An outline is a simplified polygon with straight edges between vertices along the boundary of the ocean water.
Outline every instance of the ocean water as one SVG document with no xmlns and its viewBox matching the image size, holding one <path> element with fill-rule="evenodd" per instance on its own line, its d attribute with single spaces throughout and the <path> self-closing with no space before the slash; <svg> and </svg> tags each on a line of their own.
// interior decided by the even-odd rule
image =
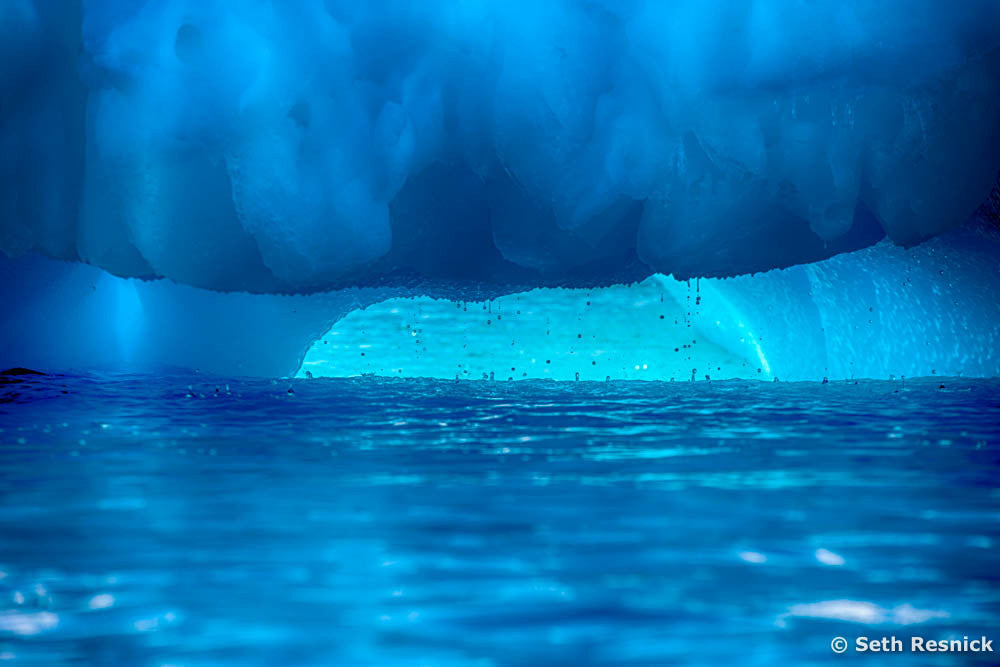
<svg viewBox="0 0 1000 667">
<path fill-rule="evenodd" d="M 6 376 L 0 397 L 0 663 L 31 665 L 600 665 L 833 664 L 859 658 L 830 651 L 835 636 L 958 638 L 999 635 L 1000 381 L 945 378 L 819 383 L 755 382 L 502 382 L 363 378 L 260 381 L 177 375 Z M 990 664 L 996 655 L 893 656 L 893 664 Z"/>
</svg>

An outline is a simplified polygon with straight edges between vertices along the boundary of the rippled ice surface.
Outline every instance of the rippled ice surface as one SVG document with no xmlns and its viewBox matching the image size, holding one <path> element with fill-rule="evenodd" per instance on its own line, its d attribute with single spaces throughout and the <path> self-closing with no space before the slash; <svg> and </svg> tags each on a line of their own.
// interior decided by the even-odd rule
<svg viewBox="0 0 1000 667">
<path fill-rule="evenodd" d="M 362 379 L 354 380 L 238 381 L 203 377 L 61 376 L 0 385 L 0 657 L 15 664 L 256 665 L 810 664 L 852 659 L 829 651 L 832 636 L 1000 636 L 998 445 L 1000 441 L 1000 382 L 945 379 L 820 384 L 758 383 L 508 383 Z M 900 664 L 987 664 L 991 656 L 894 656 Z"/>
</svg>

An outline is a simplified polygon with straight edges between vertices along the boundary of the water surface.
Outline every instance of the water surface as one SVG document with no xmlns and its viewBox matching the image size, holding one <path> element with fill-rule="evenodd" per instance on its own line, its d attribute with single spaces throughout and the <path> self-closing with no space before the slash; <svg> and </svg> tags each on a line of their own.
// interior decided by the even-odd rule
<svg viewBox="0 0 1000 667">
<path fill-rule="evenodd" d="M 849 383 L 675 382 L 513 382 L 359 379 L 252 381 L 195 376 L 85 376 L 11 377 L 0 389 L 0 656 L 12 664 L 247 665 L 822 664 L 859 658 L 831 653 L 832 637 L 993 635 L 1000 619 L 998 578 L 1000 381 L 941 379 Z M 990 656 L 893 656 L 901 664 L 989 664 Z"/>
</svg>

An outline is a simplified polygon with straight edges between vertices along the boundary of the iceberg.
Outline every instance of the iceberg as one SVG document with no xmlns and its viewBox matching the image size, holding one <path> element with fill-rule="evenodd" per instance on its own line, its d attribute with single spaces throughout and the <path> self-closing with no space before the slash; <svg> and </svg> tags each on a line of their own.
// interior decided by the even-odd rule
<svg viewBox="0 0 1000 667">
<path fill-rule="evenodd" d="M 493 380 L 547 378 L 567 380 L 644 379 L 656 380 L 755 379 L 806 380 L 932 376 L 997 377 L 1000 373 L 1000 270 L 1000 225 L 982 218 L 907 250 L 885 240 L 870 247 L 813 263 L 751 275 L 685 281 L 658 273 L 639 284 L 600 289 L 517 289 L 444 283 L 400 287 L 352 288 L 306 295 L 227 293 L 174 283 L 115 277 L 93 266 L 48 259 L 33 253 L 14 260 L 0 258 L 0 300 L 8 326 L 0 328 L 0 368 L 23 366 L 45 370 L 199 371 L 220 376 L 343 376 L 367 374 Z"/>
<path fill-rule="evenodd" d="M 380 3 L 377 8 L 334 0 L 271 3 L 248 0 L 77 0 L 55 5 L 39 0 L 9 0 L 0 11 L 2 71 L 0 87 L 0 250 L 12 257 L 33 251 L 58 259 L 87 262 L 122 277 L 159 278 L 216 291 L 305 294 L 342 288 L 488 284 L 512 287 L 610 285 L 661 273 L 679 278 L 733 276 L 812 262 L 888 239 L 906 247 L 960 226 L 987 196 L 1000 161 L 1000 4 L 979 0 L 948 6 L 929 0 L 792 3 L 558 0 L 530 5 L 494 1 Z"/>
<path fill-rule="evenodd" d="M 372 375 L 506 381 L 527 379 L 700 381 L 725 379 L 803 381 L 909 378 L 927 376 L 995 377 L 1000 374 L 1000 262 L 1000 227 L 979 220 L 908 250 L 883 241 L 871 247 L 810 264 L 737 277 L 682 280 L 658 274 L 636 285 L 594 289 L 539 289 L 464 303 L 429 298 L 393 299 L 347 314 L 311 345 L 298 372 L 299 377 Z"/>
</svg>

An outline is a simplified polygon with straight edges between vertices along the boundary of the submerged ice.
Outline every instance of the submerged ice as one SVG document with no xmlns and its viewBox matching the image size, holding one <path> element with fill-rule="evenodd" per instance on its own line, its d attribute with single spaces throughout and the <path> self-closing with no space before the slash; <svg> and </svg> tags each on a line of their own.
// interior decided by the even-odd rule
<svg viewBox="0 0 1000 667">
<path fill-rule="evenodd" d="M 985 0 L 946 5 L 928 0 L 877 2 L 684 2 L 578 0 L 361 3 L 326 1 L 86 0 L 56 4 L 32 0 L 8 0 L 0 10 L 0 58 L 0 249 L 12 256 L 32 250 L 96 265 L 120 276 L 159 278 L 222 291 L 311 292 L 351 285 L 606 285 L 661 272 L 679 277 L 735 275 L 808 262 L 870 245 L 886 234 L 897 243 L 912 244 L 961 224 L 986 197 L 1000 161 L 1000 4 Z"/>
</svg>

